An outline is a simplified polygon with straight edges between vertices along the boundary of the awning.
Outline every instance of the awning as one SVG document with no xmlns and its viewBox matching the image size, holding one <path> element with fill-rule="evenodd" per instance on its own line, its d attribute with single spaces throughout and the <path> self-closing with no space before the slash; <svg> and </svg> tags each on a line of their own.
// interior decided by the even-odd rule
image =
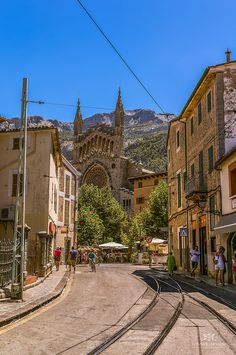
<svg viewBox="0 0 236 355">
<path fill-rule="evenodd" d="M 234 213 L 222 216 L 219 221 L 214 228 L 214 230 L 218 233 L 226 233 L 235 232 L 236 230 L 236 212 Z"/>
</svg>

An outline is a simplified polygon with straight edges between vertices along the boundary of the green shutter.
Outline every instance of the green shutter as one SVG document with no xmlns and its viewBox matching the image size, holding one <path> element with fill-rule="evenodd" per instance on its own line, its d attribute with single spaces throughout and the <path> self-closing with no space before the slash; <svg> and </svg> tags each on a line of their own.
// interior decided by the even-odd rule
<svg viewBox="0 0 236 355">
<path fill-rule="evenodd" d="M 181 176 L 180 172 L 177 176 L 178 191 L 178 208 L 181 207 Z"/>
<path fill-rule="evenodd" d="M 214 167 L 214 163 L 213 150 L 213 146 L 211 146 L 208 150 L 208 170 L 211 171 L 212 171 Z"/>
<path fill-rule="evenodd" d="M 199 125 L 202 121 L 202 108 L 201 101 L 198 105 L 198 123 Z"/>
</svg>

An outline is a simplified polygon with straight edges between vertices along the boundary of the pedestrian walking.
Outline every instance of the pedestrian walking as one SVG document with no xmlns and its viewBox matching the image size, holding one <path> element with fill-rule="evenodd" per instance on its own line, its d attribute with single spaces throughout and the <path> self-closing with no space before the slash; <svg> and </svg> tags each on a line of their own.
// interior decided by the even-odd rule
<svg viewBox="0 0 236 355">
<path fill-rule="evenodd" d="M 60 264 L 61 258 L 61 249 L 62 248 L 58 247 L 54 250 L 54 262 L 55 260 L 56 271 L 59 271 Z"/>
<path fill-rule="evenodd" d="M 96 265 L 95 267 L 96 261 L 96 255 L 94 251 L 93 250 L 89 252 L 88 256 L 89 260 L 89 264 L 91 268 L 92 273 L 93 272 L 96 272 Z"/>
<path fill-rule="evenodd" d="M 173 273 L 175 269 L 176 261 L 175 263 L 175 258 L 172 254 L 172 252 L 169 252 L 169 254 L 167 258 L 167 260 L 168 272 L 170 276 L 173 276 Z"/>
<path fill-rule="evenodd" d="M 69 253 L 68 259 L 69 271 L 71 271 L 71 267 L 73 267 L 74 271 L 75 272 L 77 260 L 78 254 L 78 252 L 74 247 L 73 245 Z"/>
<path fill-rule="evenodd" d="M 224 274 L 226 270 L 226 264 L 225 266 L 226 260 L 226 259 L 224 255 L 225 249 L 222 245 L 217 252 L 213 259 L 213 261 L 215 265 L 215 280 L 216 286 L 224 286 Z M 218 283 L 218 278 L 220 282 Z"/>
<path fill-rule="evenodd" d="M 232 266 L 233 276 L 234 283 L 236 283 L 236 254 L 234 254 L 232 262 Z"/>
<path fill-rule="evenodd" d="M 195 247 L 190 254 L 191 255 L 191 259 L 192 267 L 191 276 L 195 276 L 195 270 L 197 269 L 200 256 L 200 254 L 198 246 L 195 246 Z"/>
</svg>

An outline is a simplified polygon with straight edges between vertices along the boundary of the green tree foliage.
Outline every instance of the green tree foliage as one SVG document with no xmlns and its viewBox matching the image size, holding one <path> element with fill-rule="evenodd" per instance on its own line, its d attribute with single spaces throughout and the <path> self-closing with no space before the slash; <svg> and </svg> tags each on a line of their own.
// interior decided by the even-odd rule
<svg viewBox="0 0 236 355">
<path fill-rule="evenodd" d="M 94 209 L 89 207 L 90 206 L 81 206 L 80 211 L 79 209 L 78 230 L 78 243 L 81 244 L 87 244 L 89 245 L 94 244 L 98 244 L 103 242 L 103 237 L 105 230 L 105 228 L 102 221 L 99 216 Z"/>
<path fill-rule="evenodd" d="M 167 182 L 161 181 L 152 192 L 149 197 L 148 206 L 139 213 L 134 216 L 131 223 L 129 236 L 130 240 L 139 240 L 140 242 L 144 242 L 144 236 L 160 237 L 164 237 L 164 233 L 160 231 L 160 227 L 166 227 L 168 224 L 168 187 Z"/>
<path fill-rule="evenodd" d="M 79 212 L 79 221 L 83 219 L 85 208 L 89 209 L 92 213 L 98 217 L 99 223 L 101 222 L 103 229 L 97 238 L 96 237 L 90 238 L 88 234 L 89 242 L 93 239 L 95 243 L 102 242 L 112 241 L 121 242 L 121 236 L 123 231 L 127 224 L 127 217 L 125 212 L 118 202 L 113 196 L 111 190 L 108 188 L 99 188 L 93 185 L 83 185 L 79 191 L 78 208 Z M 84 233 L 84 242 L 86 239 L 86 233 Z M 83 226 L 79 226 L 79 232 Z"/>
</svg>

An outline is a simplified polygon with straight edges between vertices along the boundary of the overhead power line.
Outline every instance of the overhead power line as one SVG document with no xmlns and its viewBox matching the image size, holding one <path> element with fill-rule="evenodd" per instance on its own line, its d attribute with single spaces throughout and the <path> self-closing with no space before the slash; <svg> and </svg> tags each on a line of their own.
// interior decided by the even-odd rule
<svg viewBox="0 0 236 355">
<path fill-rule="evenodd" d="M 118 56 L 128 69 L 135 78 L 146 92 L 149 96 L 154 102 L 164 115 L 165 114 L 166 114 L 164 110 L 154 97 L 143 83 L 141 80 L 128 63 L 115 46 L 103 30 L 85 7 L 80 0 L 77 0 L 77 1 L 81 7 L 94 24 L 99 31 L 112 48 Z"/>
</svg>

